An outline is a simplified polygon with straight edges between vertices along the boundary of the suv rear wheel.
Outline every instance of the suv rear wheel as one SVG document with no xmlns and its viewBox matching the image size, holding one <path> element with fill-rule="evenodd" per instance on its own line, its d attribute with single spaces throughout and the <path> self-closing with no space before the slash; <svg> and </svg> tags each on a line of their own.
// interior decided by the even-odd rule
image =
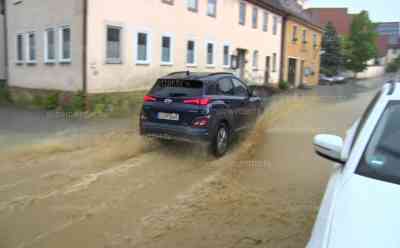
<svg viewBox="0 0 400 248">
<path fill-rule="evenodd" d="M 212 146 L 211 148 L 213 153 L 216 157 L 220 157 L 224 155 L 227 152 L 229 144 L 230 137 L 230 133 L 228 128 L 226 124 L 222 123 L 221 123 L 218 128 L 215 136 L 213 140 Z"/>
</svg>

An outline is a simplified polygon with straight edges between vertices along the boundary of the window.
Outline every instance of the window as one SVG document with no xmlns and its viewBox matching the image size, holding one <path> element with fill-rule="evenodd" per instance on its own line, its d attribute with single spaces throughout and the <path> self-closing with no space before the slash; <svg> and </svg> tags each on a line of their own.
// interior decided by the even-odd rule
<svg viewBox="0 0 400 248">
<path fill-rule="evenodd" d="M 379 91 L 374 97 L 369 104 L 363 114 L 359 121 L 352 143 L 351 148 L 352 149 L 366 123 L 370 115 L 381 96 L 382 95 L 382 91 Z"/>
<path fill-rule="evenodd" d="M 277 70 L 277 54 L 275 53 L 273 53 L 273 60 L 272 64 L 273 62 L 272 67 L 273 67 L 272 70 L 274 72 L 278 71 Z"/>
<path fill-rule="evenodd" d="M 207 66 L 215 66 L 214 59 L 215 50 L 214 43 L 212 42 L 206 42 L 206 60 Z"/>
<path fill-rule="evenodd" d="M 400 172 L 399 168 L 400 158 L 400 131 L 398 127 L 400 124 L 400 102 L 396 101 L 391 101 L 386 108 L 386 109 L 379 120 L 377 125 L 374 130 L 371 138 L 368 143 L 367 147 L 360 162 L 355 174 L 378 180 L 396 184 L 400 184 Z"/>
<path fill-rule="evenodd" d="M 253 69 L 258 69 L 258 61 L 259 53 L 256 49 L 253 53 L 253 64 L 252 62 Z"/>
<path fill-rule="evenodd" d="M 198 10 L 198 0 L 187 0 L 188 11 L 189 10 L 195 12 L 199 11 Z"/>
<path fill-rule="evenodd" d="M 313 47 L 316 48 L 317 48 L 318 44 L 318 38 L 316 33 L 314 33 L 313 36 Z"/>
<path fill-rule="evenodd" d="M 24 35 L 22 34 L 17 34 L 16 43 L 16 50 L 17 54 L 16 55 L 17 59 L 17 63 L 23 63 L 24 61 Z"/>
<path fill-rule="evenodd" d="M 278 31 L 278 18 L 279 17 L 275 16 L 273 18 L 273 35 L 277 35 Z"/>
<path fill-rule="evenodd" d="M 27 34 L 27 53 L 28 57 L 27 62 L 30 63 L 36 63 L 36 36 L 34 32 L 31 32 Z"/>
<path fill-rule="evenodd" d="M 246 19 L 246 4 L 244 2 L 240 2 L 239 11 L 239 24 L 244 25 L 245 25 Z"/>
<path fill-rule="evenodd" d="M 303 32 L 303 44 L 306 44 L 307 42 L 307 30 L 304 29 Z"/>
<path fill-rule="evenodd" d="M 247 89 L 242 82 L 235 78 L 232 79 L 232 80 L 234 88 L 234 92 L 235 96 L 246 97 L 250 96 L 249 95 L 249 93 Z"/>
<path fill-rule="evenodd" d="M 216 17 L 217 11 L 217 0 L 208 0 L 207 11 L 207 15 L 212 17 Z"/>
<path fill-rule="evenodd" d="M 162 2 L 168 4 L 173 5 L 174 4 L 174 0 L 162 0 Z"/>
<path fill-rule="evenodd" d="M 196 80 L 174 79 L 159 79 L 155 85 L 152 89 L 149 94 L 153 96 L 161 97 L 165 98 L 170 97 L 180 96 L 187 97 L 198 97 L 203 95 L 203 89 L 204 85 L 202 81 Z"/>
<path fill-rule="evenodd" d="M 55 38 L 55 31 L 52 27 L 51 29 L 47 29 L 45 32 L 44 39 L 44 46 L 45 44 L 44 55 L 45 63 L 54 63 L 56 59 L 56 55 Z"/>
<path fill-rule="evenodd" d="M 230 46 L 227 44 L 226 43 L 223 47 L 223 66 L 226 67 L 230 67 Z"/>
<path fill-rule="evenodd" d="M 67 63 L 71 61 L 71 31 L 70 27 L 64 27 L 60 29 L 60 61 L 64 63 Z"/>
<path fill-rule="evenodd" d="M 224 78 L 218 81 L 218 94 L 221 95 L 233 95 L 234 91 L 233 85 L 231 79 L 229 78 Z"/>
<path fill-rule="evenodd" d="M 165 65 L 171 65 L 173 62 L 172 57 L 173 51 L 172 53 L 173 47 L 172 35 L 163 35 L 161 39 L 161 50 L 162 48 L 161 55 L 161 63 Z"/>
<path fill-rule="evenodd" d="M 292 40 L 293 42 L 297 42 L 298 38 L 297 37 L 298 27 L 297 26 L 293 26 Z"/>
<path fill-rule="evenodd" d="M 252 27 L 256 29 L 258 26 L 258 9 L 257 7 L 253 7 L 252 22 Z"/>
<path fill-rule="evenodd" d="M 196 64 L 196 44 L 194 40 L 189 40 L 187 43 L 187 64 L 191 66 L 195 66 Z"/>
<path fill-rule="evenodd" d="M 150 34 L 147 32 L 138 32 L 136 36 L 136 63 L 139 64 L 149 64 L 151 55 L 150 54 Z"/>
<path fill-rule="evenodd" d="M 106 62 L 109 63 L 121 63 L 121 33 L 122 29 L 121 27 L 111 26 L 107 26 L 107 35 Z"/>
<path fill-rule="evenodd" d="M 263 26 L 262 28 L 264 32 L 267 32 L 268 30 L 269 19 L 269 15 L 268 12 L 264 12 L 263 15 Z"/>
</svg>

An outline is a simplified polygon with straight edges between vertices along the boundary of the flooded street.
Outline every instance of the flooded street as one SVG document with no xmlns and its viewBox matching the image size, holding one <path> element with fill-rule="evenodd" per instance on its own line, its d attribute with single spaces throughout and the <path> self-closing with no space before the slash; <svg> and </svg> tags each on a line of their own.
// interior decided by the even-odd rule
<svg viewBox="0 0 400 248">
<path fill-rule="evenodd" d="M 344 85 L 327 86 L 278 97 L 249 135 L 236 142 L 230 153 L 217 161 L 195 146 L 176 144 L 163 145 L 157 142 L 139 137 L 136 125 L 118 123 L 112 128 L 103 128 L 97 132 L 86 132 L 87 127 L 79 132 L 69 132 L 56 135 L 48 133 L 37 138 L 37 142 L 11 142 L 16 131 L 7 132 L 4 126 L 0 129 L 0 240 L 0 248 L 21 248 L 122 247 L 225 247 L 230 248 L 259 247 L 305 247 L 331 170 L 330 162 L 318 158 L 313 152 L 312 137 L 319 133 L 330 133 L 344 136 L 346 130 L 361 114 L 377 89 L 382 83 L 381 78 Z M 20 135 L 19 139 L 35 136 L 38 131 L 33 129 L 32 134 Z M 12 129 L 15 125 L 4 125 Z"/>
</svg>

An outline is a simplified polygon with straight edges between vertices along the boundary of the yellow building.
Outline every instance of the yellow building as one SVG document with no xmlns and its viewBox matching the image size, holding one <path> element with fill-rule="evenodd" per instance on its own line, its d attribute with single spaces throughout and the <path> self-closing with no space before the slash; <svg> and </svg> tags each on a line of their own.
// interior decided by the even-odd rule
<svg viewBox="0 0 400 248">
<path fill-rule="evenodd" d="M 322 28 L 308 21 L 293 15 L 286 16 L 283 46 L 282 79 L 288 81 L 290 86 L 297 87 L 302 84 L 309 85 L 315 85 L 319 83 L 320 67 L 320 61 L 321 43 L 323 32 Z"/>
</svg>

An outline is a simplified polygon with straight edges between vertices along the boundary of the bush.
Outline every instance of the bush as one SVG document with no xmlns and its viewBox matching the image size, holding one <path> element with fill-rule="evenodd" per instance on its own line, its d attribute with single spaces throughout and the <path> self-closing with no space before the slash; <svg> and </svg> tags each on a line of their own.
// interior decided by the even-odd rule
<svg viewBox="0 0 400 248">
<path fill-rule="evenodd" d="M 398 57 L 392 62 L 388 64 L 386 68 L 386 72 L 390 73 L 394 73 L 399 71 L 400 69 L 400 56 Z"/>
<path fill-rule="evenodd" d="M 78 93 L 71 95 L 64 95 L 62 100 L 62 104 L 61 107 L 64 112 L 69 113 L 83 112 L 85 109 L 85 100 L 86 98 L 83 92 L 78 92 Z"/>
<path fill-rule="evenodd" d="M 289 85 L 288 81 L 284 80 L 281 80 L 279 83 L 279 88 L 282 90 L 287 90 L 289 87 Z"/>
<path fill-rule="evenodd" d="M 42 106 L 47 110 L 54 110 L 58 107 L 59 103 L 59 93 L 53 93 L 45 98 L 42 102 Z"/>
<path fill-rule="evenodd" d="M 0 104 L 3 103 L 7 103 L 11 102 L 11 98 L 8 90 L 6 87 L 0 87 Z"/>
</svg>

